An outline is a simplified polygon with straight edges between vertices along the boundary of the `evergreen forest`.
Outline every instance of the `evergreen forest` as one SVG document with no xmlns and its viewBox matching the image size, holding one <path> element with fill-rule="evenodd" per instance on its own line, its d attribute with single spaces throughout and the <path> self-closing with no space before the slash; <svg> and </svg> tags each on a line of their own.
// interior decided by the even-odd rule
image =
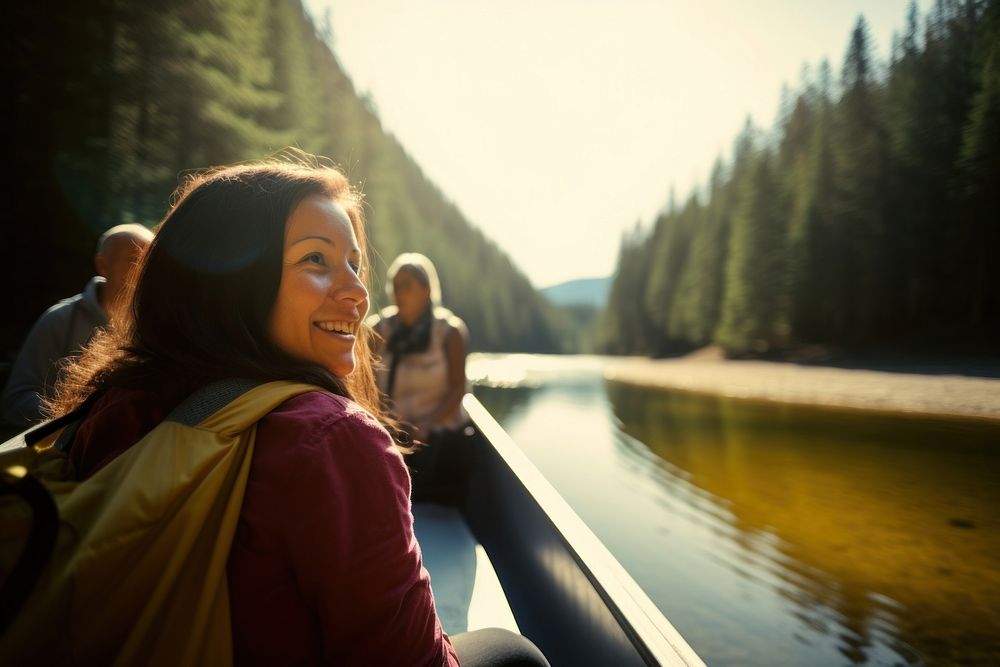
<svg viewBox="0 0 1000 667">
<path fill-rule="evenodd" d="M 706 185 L 681 202 L 672 201 L 650 226 L 639 225 L 623 237 L 608 306 L 600 325 L 600 347 L 611 353 L 671 355 L 714 343 L 733 356 L 780 354 L 812 348 L 848 350 L 891 349 L 897 345 L 961 347 L 971 345 L 995 352 L 1000 329 L 1000 1 L 938 0 L 924 17 L 911 3 L 902 33 L 895 38 L 888 64 L 874 61 L 872 39 L 862 16 L 852 31 L 839 75 L 826 62 L 805 70 L 798 90 L 785 90 L 777 123 L 767 132 L 748 119 L 727 161 L 718 160 Z"/>
<path fill-rule="evenodd" d="M 624 236 L 606 310 L 595 320 L 592 309 L 556 308 L 535 290 L 513 261 L 466 219 L 382 125 L 372 99 L 358 92 L 335 56 L 335 25 L 309 17 L 299 0 L 94 0 L 87 2 L 6 3 L 4 53 L 13 84 L 3 122 L 12 156 L 3 186 L 8 204 L 3 216 L 4 278 L 13 291 L 0 331 L 0 363 L 11 359 L 35 318 L 52 303 L 79 291 L 93 271 L 94 242 L 104 229 L 123 222 L 157 223 L 184 173 L 214 165 L 265 157 L 288 145 L 332 158 L 365 193 L 373 255 L 374 307 L 385 304 L 381 277 L 392 258 L 401 251 L 421 251 L 437 262 L 446 303 L 469 323 L 473 349 L 562 353 L 583 347 L 616 354 L 667 355 L 716 344 L 732 355 L 764 355 L 808 348 L 870 349 L 902 342 L 995 345 L 1000 322 L 1000 0 L 937 0 L 925 16 L 912 4 L 886 64 L 876 60 L 863 16 L 852 30 L 839 74 L 826 62 L 805 69 L 797 89 L 786 89 L 774 128 L 762 129 L 749 118 L 727 159 L 719 158 L 705 185 Z"/>
<path fill-rule="evenodd" d="M 0 331 L 0 353 L 9 361 L 36 317 L 57 300 L 79 292 L 93 272 L 94 243 L 102 231 L 121 222 L 155 225 L 166 212 L 171 194 L 185 173 L 215 165 L 266 157 L 288 145 L 333 159 L 365 193 L 370 238 L 377 253 L 372 259 L 374 307 L 384 305 L 384 270 L 400 251 L 420 251 L 434 259 L 440 274 L 445 303 L 467 321 L 475 350 L 560 351 L 562 315 L 537 292 L 512 261 L 465 218 L 381 124 L 371 99 L 358 93 L 331 49 L 333 33 L 328 21 L 313 21 L 298 0 L 94 0 L 86 2 L 54 1 L 4 3 L 5 54 L 15 86 L 6 106 L 7 145 L 14 147 L 4 183 L 7 205 L 3 222 L 4 280 L 13 290 Z"/>
</svg>

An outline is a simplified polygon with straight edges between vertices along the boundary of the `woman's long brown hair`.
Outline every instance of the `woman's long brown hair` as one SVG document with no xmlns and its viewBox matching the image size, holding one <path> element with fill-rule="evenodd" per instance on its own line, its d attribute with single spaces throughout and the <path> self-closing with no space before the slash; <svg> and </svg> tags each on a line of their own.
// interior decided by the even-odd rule
<svg viewBox="0 0 1000 667">
<path fill-rule="evenodd" d="M 368 286 L 368 248 L 360 193 L 353 189 L 344 174 L 311 155 L 296 153 L 293 157 L 217 168 L 189 177 L 174 194 L 173 205 L 158 226 L 154 240 L 139 261 L 124 295 L 125 303 L 107 330 L 96 335 L 79 358 L 64 369 L 48 410 L 51 416 L 63 415 L 81 405 L 91 394 L 110 387 L 169 388 L 178 395 L 217 380 L 232 378 L 303 381 L 355 400 L 386 424 L 393 424 L 382 411 L 372 368 L 371 331 L 361 325 L 356 343 L 357 366 L 351 375 L 342 379 L 315 364 L 294 358 L 272 342 L 266 326 L 280 283 L 286 222 L 296 205 L 309 195 L 329 195 L 347 211 L 364 257 L 361 279 Z"/>
</svg>

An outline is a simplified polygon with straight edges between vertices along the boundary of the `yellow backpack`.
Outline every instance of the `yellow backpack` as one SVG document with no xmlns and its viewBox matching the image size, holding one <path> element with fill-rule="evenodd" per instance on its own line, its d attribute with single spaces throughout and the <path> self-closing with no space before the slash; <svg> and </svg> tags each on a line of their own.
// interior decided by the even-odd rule
<svg viewBox="0 0 1000 667">
<path fill-rule="evenodd" d="M 229 665 L 233 660 L 226 564 L 241 507 L 253 451 L 257 421 L 288 398 L 320 388 L 288 382 L 255 383 L 229 380 L 200 389 L 136 444 L 85 481 L 76 481 L 64 446 L 79 422 L 48 425 L 46 437 L 35 443 L 45 426 L 21 435 L 0 447 L 0 472 L 5 492 L 0 502 L 0 602 L 6 617 L 0 624 L 0 664 Z M 34 583 L 24 570 L 41 565 L 39 578 Z M 14 495 L 35 496 L 30 505 Z M 46 513 L 53 529 L 45 536 Z M 20 554 L 28 556 L 15 572 Z"/>
</svg>

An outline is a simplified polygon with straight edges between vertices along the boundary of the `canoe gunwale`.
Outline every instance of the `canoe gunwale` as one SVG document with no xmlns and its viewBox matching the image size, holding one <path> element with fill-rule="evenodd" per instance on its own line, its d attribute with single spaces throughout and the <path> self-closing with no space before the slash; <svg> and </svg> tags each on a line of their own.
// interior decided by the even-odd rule
<svg viewBox="0 0 1000 667">
<path fill-rule="evenodd" d="M 482 437 L 478 440 L 469 501 L 465 510 L 468 524 L 495 564 L 505 590 L 517 586 L 516 577 L 504 571 L 505 559 L 533 577 L 536 584 L 542 582 L 539 591 L 508 591 L 512 609 L 525 635 L 531 637 L 547 655 L 566 651 L 565 662 L 581 664 L 580 656 L 602 656 L 619 664 L 667 665 L 673 667 L 704 667 L 700 658 L 608 550 L 475 397 L 468 393 L 462 402 Z M 541 599 L 552 592 L 555 600 L 545 600 L 557 614 L 560 596 L 564 607 L 575 595 L 585 610 L 573 609 L 589 631 L 568 641 L 548 638 L 543 622 L 554 618 L 539 612 L 542 619 L 521 621 L 526 612 L 533 614 L 518 597 Z M 542 545 L 535 554 L 529 545 L 521 554 L 506 553 L 516 548 L 509 535 L 501 535 L 503 526 L 532 533 Z M 558 664 L 560 655 L 551 655 L 552 664 Z M 594 643 L 591 654 L 582 644 Z M 579 590 L 589 585 L 591 591 Z"/>
</svg>

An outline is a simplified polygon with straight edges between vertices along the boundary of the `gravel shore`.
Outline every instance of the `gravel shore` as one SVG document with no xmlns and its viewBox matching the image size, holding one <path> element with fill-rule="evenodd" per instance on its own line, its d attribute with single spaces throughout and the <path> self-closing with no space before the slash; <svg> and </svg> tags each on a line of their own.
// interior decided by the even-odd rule
<svg viewBox="0 0 1000 667">
<path fill-rule="evenodd" d="M 670 388 L 743 398 L 812 405 L 934 415 L 970 417 L 1000 420 L 1000 380 L 956 375 L 928 375 L 809 366 L 778 362 L 713 359 L 709 360 L 687 358 L 659 360 L 632 357 L 613 360 L 605 367 L 605 377 L 612 381 L 644 386 Z"/>
</svg>

